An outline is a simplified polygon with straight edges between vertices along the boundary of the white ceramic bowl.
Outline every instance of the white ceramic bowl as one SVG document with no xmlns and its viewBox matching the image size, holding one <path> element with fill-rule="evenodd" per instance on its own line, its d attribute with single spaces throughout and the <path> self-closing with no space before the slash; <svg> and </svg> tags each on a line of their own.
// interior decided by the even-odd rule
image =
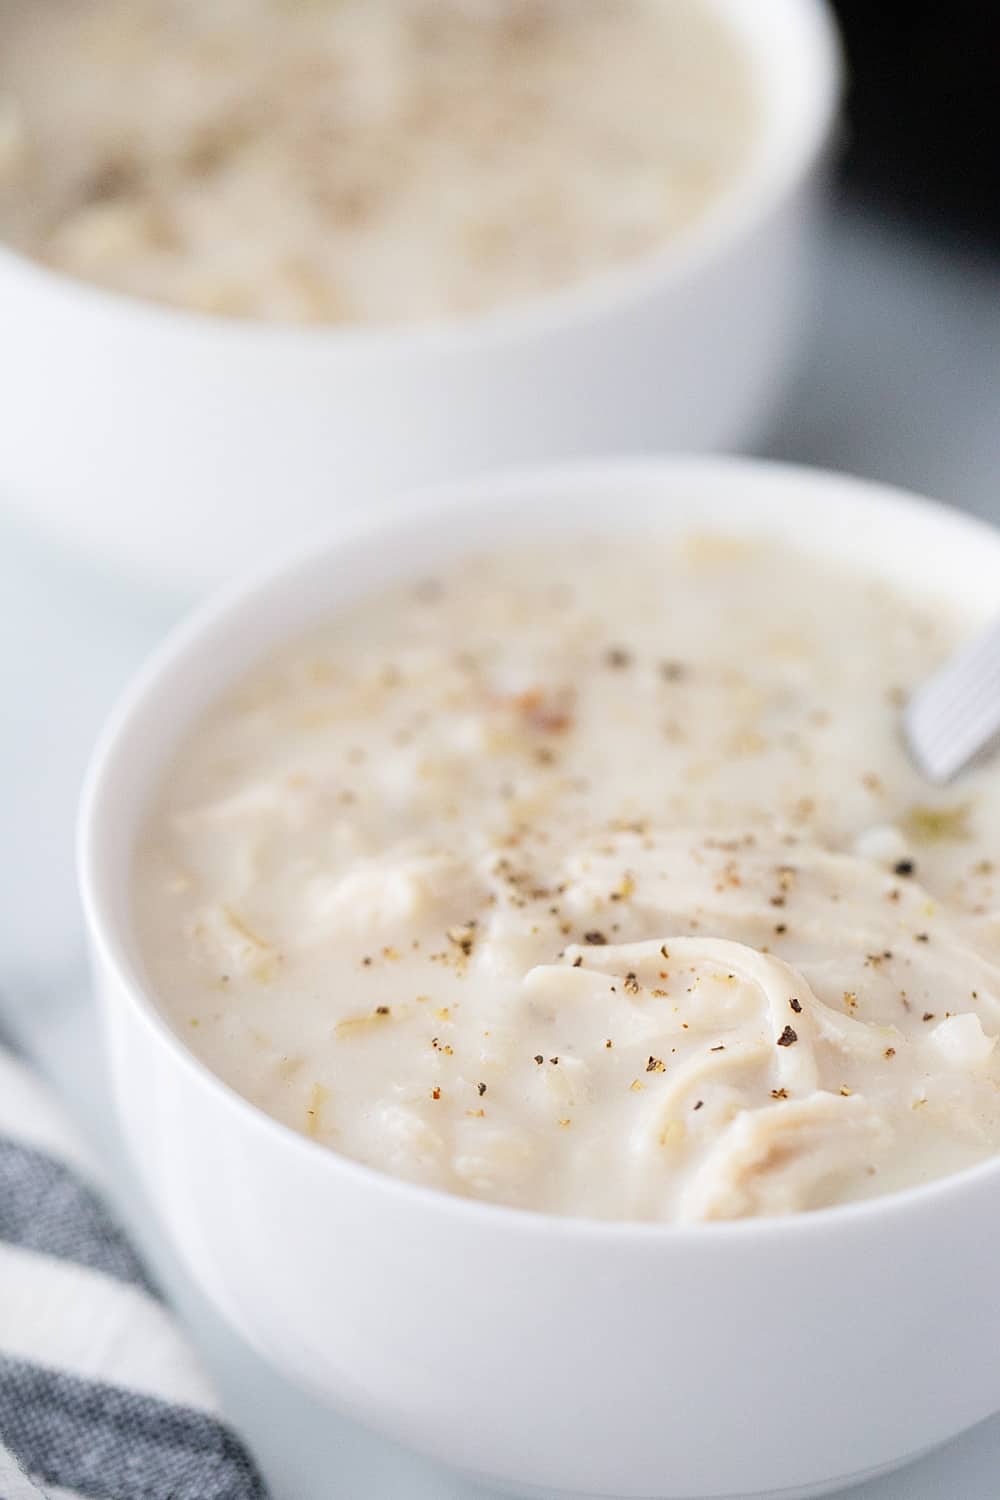
<svg viewBox="0 0 1000 1500">
<path fill-rule="evenodd" d="M 213 602 L 168 641 L 117 710 L 94 760 L 82 812 L 81 879 L 121 1124 L 154 1205 L 198 1282 L 245 1336 L 276 1366 L 329 1401 L 400 1440 L 472 1473 L 530 1493 L 682 1500 L 812 1495 L 901 1462 L 1000 1409 L 1000 1286 L 996 1266 L 1000 1160 L 893 1197 L 786 1219 L 678 1228 L 566 1220 L 459 1199 L 393 1179 L 340 1157 L 267 1118 L 208 1072 L 166 1025 L 144 980 L 130 917 L 129 873 L 134 839 L 163 763 L 203 709 L 262 653 L 364 593 L 474 548 L 580 526 L 619 533 L 717 524 L 743 533 L 780 533 L 809 550 L 870 565 L 931 592 L 960 577 L 964 604 L 984 617 L 995 609 L 1000 533 L 957 513 L 853 479 L 744 461 L 715 459 L 611 464 L 504 477 L 413 501 L 395 516 L 360 519 L 332 542 Z"/>
<path fill-rule="evenodd" d="M 840 70 L 836 35 L 823 0 L 711 0 L 745 39 L 760 79 L 765 119 L 752 163 L 701 222 L 635 266 L 485 317 L 379 330 L 269 326 L 189 314 L 111 294 L 53 273 L 0 247 L 0 497 L 26 510 L 72 545 L 156 580 L 191 587 L 218 580 L 329 524 L 341 512 L 399 488 L 458 476 L 495 465 L 601 452 L 746 446 L 774 403 L 802 322 L 804 273 L 823 179 L 822 161 L 838 99 Z"/>
</svg>

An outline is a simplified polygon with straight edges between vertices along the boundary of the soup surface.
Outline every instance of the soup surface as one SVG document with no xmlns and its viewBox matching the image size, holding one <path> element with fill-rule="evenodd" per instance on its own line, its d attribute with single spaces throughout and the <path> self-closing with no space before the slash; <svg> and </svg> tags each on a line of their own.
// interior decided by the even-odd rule
<svg viewBox="0 0 1000 1500">
<path fill-rule="evenodd" d="M 0 237 L 52 267 L 126 293 L 226 316 L 314 322 L 391 322 L 466 315 L 550 291 L 647 253 L 701 216 L 741 171 L 753 147 L 757 115 L 750 61 L 704 0 L 91 0 L 5 0 L 0 10 Z"/>
<path fill-rule="evenodd" d="M 945 791 L 928 788 L 906 757 L 898 733 L 900 702 L 956 640 L 963 624 L 933 603 L 760 540 L 711 535 L 633 540 L 583 539 L 467 560 L 352 608 L 253 671 L 194 729 L 168 773 L 136 858 L 136 919 L 148 975 L 177 1031 L 210 1068 L 270 1114 L 327 1147 L 390 1173 L 460 1194 L 567 1215 L 693 1221 L 786 1213 L 892 1191 L 983 1159 L 1000 1147 L 1000 931 L 994 858 L 1000 836 L 1000 771 L 988 763 Z"/>
</svg>

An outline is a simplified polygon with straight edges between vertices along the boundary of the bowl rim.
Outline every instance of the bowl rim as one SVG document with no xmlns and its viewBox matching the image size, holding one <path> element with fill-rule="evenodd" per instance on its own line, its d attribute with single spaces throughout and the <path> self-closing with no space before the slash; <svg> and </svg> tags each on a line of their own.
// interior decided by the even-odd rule
<svg viewBox="0 0 1000 1500">
<path fill-rule="evenodd" d="M 1000 529 L 981 518 L 893 486 L 821 468 L 752 458 L 673 455 L 666 457 L 632 457 L 519 467 L 416 491 L 404 501 L 366 515 L 354 515 L 319 541 L 296 549 L 217 592 L 175 625 L 122 692 L 95 745 L 82 786 L 77 825 L 77 877 L 95 976 L 112 983 L 170 1063 L 253 1130 L 270 1137 L 274 1147 L 296 1155 L 335 1188 L 342 1175 L 369 1190 L 390 1194 L 421 1209 L 507 1232 L 551 1234 L 563 1240 L 707 1247 L 781 1235 L 826 1235 L 835 1229 L 862 1232 L 918 1209 L 940 1211 L 957 1197 L 976 1189 L 1000 1191 L 1000 1154 L 939 1178 L 879 1196 L 788 1215 L 690 1224 L 570 1216 L 469 1198 L 393 1176 L 348 1157 L 293 1130 L 238 1093 L 185 1045 L 152 998 L 152 988 L 130 956 L 114 906 L 106 847 L 115 820 L 115 763 L 136 722 L 161 698 L 162 679 L 197 656 L 200 642 L 262 595 L 288 593 L 302 573 L 325 564 L 351 545 L 371 546 L 399 525 L 420 525 L 474 507 L 478 501 L 528 497 L 533 489 L 562 490 L 614 483 L 674 484 L 686 474 L 732 486 L 749 476 L 818 491 L 817 499 L 853 496 L 855 504 L 905 520 L 918 516 L 953 533 L 964 548 L 1000 553 Z M 132 846 L 142 814 L 137 814 L 130 830 Z"/>
<path fill-rule="evenodd" d="M 91 314 L 132 321 L 137 331 L 212 340 L 241 354 L 252 340 L 261 340 L 268 356 L 280 345 L 294 352 L 336 351 L 352 357 L 502 347 L 509 343 L 539 338 L 629 309 L 660 290 L 671 290 L 738 247 L 799 188 L 832 139 L 844 86 L 844 61 L 840 35 L 829 0 L 782 0 L 780 12 L 772 4 L 742 7 L 740 0 L 706 0 L 731 33 L 739 30 L 729 16 L 739 7 L 740 27 L 755 38 L 752 46 L 776 52 L 779 39 L 791 32 L 796 66 L 810 71 L 816 85 L 808 93 L 801 124 L 780 143 L 773 141 L 771 95 L 765 96 L 759 142 L 733 180 L 692 224 L 628 264 L 613 266 L 571 283 L 469 316 L 440 316 L 424 321 L 345 325 L 231 317 L 194 311 L 103 286 L 49 266 L 0 240 L 0 278 L 12 277 L 15 294 L 55 294 Z"/>
</svg>

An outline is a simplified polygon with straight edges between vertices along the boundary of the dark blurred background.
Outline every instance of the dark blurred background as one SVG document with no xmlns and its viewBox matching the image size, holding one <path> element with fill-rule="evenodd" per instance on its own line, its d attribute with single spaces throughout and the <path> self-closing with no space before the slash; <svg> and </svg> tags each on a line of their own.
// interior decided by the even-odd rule
<svg viewBox="0 0 1000 1500">
<path fill-rule="evenodd" d="M 983 248 L 1000 249 L 1000 158 L 998 120 L 1000 89 L 1000 3 L 990 0 L 832 0 L 845 36 L 850 78 L 848 102 L 849 133 L 844 167 L 846 188 L 856 200 L 903 217 L 942 236 L 978 242 Z"/>
</svg>

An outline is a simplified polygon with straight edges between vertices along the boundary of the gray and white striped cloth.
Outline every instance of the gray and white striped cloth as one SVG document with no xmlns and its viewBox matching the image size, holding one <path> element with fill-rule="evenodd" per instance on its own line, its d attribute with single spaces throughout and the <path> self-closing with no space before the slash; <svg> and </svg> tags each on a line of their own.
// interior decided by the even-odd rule
<svg viewBox="0 0 1000 1500">
<path fill-rule="evenodd" d="M 0 1048 L 0 1500 L 266 1500 L 265 1487 L 243 1446 L 219 1418 L 214 1395 L 193 1351 L 101 1196 L 99 1171 L 46 1089 L 23 1065 Z"/>
</svg>

